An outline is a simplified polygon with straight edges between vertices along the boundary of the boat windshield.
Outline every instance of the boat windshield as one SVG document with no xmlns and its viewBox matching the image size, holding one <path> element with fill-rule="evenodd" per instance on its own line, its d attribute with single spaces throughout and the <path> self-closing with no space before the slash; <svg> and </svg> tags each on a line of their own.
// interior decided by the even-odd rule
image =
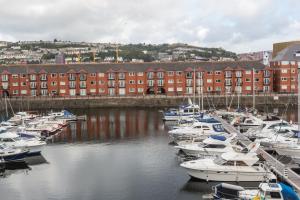
<svg viewBox="0 0 300 200">
<path fill-rule="evenodd" d="M 224 126 L 223 128 L 222 124 L 215 124 L 214 123 L 213 128 L 216 132 L 224 132 Z"/>
<path fill-rule="evenodd" d="M 227 160 L 222 159 L 224 158 L 218 157 L 214 159 L 214 163 L 218 165 L 222 165 L 227 162 L 225 161 Z"/>
</svg>

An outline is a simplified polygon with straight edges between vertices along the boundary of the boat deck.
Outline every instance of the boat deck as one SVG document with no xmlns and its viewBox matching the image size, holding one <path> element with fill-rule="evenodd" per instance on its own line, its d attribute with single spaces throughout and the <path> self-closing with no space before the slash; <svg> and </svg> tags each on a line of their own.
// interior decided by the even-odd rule
<svg viewBox="0 0 300 200">
<path fill-rule="evenodd" d="M 262 148 L 258 148 L 257 153 L 259 154 L 266 160 L 267 164 L 275 173 L 281 177 L 288 183 L 292 186 L 299 192 L 300 192 L 300 175 L 291 169 L 290 165 L 286 164 L 284 164 L 271 155 Z M 230 133 L 235 133 L 237 134 L 237 138 L 240 143 L 245 146 L 248 146 L 251 142 L 246 136 L 242 134 L 231 125 L 228 123 L 223 119 L 217 116 L 213 116 L 222 123 L 226 131 Z"/>
</svg>

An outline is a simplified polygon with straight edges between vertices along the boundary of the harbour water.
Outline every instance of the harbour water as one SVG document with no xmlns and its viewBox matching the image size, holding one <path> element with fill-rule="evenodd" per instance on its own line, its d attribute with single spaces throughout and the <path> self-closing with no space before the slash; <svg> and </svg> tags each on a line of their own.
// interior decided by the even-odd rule
<svg viewBox="0 0 300 200">
<path fill-rule="evenodd" d="M 175 154 L 176 152 L 172 145 L 168 144 L 170 140 L 167 134 L 168 128 L 161 119 L 161 113 L 154 109 L 95 109 L 91 110 L 74 110 L 73 112 L 78 115 L 87 114 L 87 120 L 74 122 L 59 134 L 55 136 L 43 150 L 42 154 L 46 161 L 41 164 L 30 165 L 30 169 L 7 171 L 0 179 L 0 187 L 1 199 L 10 200 L 32 200 L 51 199 L 79 200 L 83 199 L 90 200 L 99 199 L 110 200 L 172 199 L 202 199 L 202 195 L 210 193 L 212 184 L 190 180 L 189 176 L 179 166 L 179 161 Z M 287 116 L 294 116 L 293 112 Z"/>
</svg>

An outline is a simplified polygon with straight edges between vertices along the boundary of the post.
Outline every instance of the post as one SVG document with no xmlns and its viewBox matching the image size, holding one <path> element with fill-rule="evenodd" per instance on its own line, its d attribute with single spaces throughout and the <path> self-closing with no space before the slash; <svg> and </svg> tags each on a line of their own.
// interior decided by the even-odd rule
<svg viewBox="0 0 300 200">
<path fill-rule="evenodd" d="M 300 122 L 299 124 L 300 118 L 300 86 L 299 88 L 300 84 L 299 86 L 300 80 L 300 66 L 298 66 L 298 73 L 297 71 L 298 77 L 297 83 L 298 91 L 298 135 L 299 137 L 300 129 Z"/>
<path fill-rule="evenodd" d="M 253 99 L 253 109 L 255 109 L 255 71 L 253 67 L 252 74 L 252 87 L 253 95 L 252 93 Z"/>
</svg>

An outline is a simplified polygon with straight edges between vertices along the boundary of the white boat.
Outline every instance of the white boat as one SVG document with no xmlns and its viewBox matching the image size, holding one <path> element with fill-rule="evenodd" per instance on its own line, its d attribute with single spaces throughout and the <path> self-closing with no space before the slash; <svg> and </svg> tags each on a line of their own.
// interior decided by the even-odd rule
<svg viewBox="0 0 300 200">
<path fill-rule="evenodd" d="M 18 125 L 22 123 L 24 121 L 26 121 L 34 119 L 38 116 L 35 114 L 30 113 L 26 112 L 19 112 L 17 113 L 12 117 L 8 120 L 8 122 Z"/>
<path fill-rule="evenodd" d="M 299 130 L 298 129 L 295 125 L 292 125 L 287 122 L 283 120 L 277 120 L 275 121 L 264 121 L 264 123 L 260 126 L 256 128 L 252 129 L 249 129 L 247 132 L 243 133 L 246 136 L 251 139 L 257 139 L 273 137 L 274 133 L 281 133 L 285 134 L 289 132 L 292 133 L 295 131 Z"/>
<path fill-rule="evenodd" d="M 198 179 L 209 181 L 218 181 L 225 182 L 229 181 L 244 182 L 244 181 L 251 182 L 260 182 L 266 180 L 266 179 L 271 180 L 276 179 L 276 177 L 267 167 L 260 163 L 258 164 L 259 159 L 255 152 L 260 145 L 254 142 L 252 147 L 248 153 L 240 153 L 231 151 L 223 154 L 217 158 L 207 158 L 184 162 L 180 166 L 186 169 L 188 174 L 192 177 Z"/>
<path fill-rule="evenodd" d="M 260 199 L 267 200 L 286 200 L 290 199 L 297 200 L 300 198 L 297 195 L 290 186 L 286 185 L 282 183 L 260 183 L 258 187 L 259 188 L 246 188 L 236 185 L 234 185 L 226 183 L 221 183 L 213 187 L 213 195 L 214 199 L 225 200 L 233 199 L 240 200 L 262 200 Z M 283 197 L 287 196 L 290 198 L 285 198 Z"/>
<path fill-rule="evenodd" d="M 163 120 L 166 121 L 174 121 L 183 120 L 190 117 L 195 116 L 199 116 L 200 114 L 200 107 L 197 105 L 191 103 L 187 105 L 180 106 L 178 110 L 176 109 L 172 109 L 163 113 Z"/>
<path fill-rule="evenodd" d="M 182 145 L 175 146 L 175 148 L 181 150 L 185 154 L 191 156 L 195 156 L 199 157 L 206 156 L 219 156 L 223 154 L 224 153 L 232 151 L 241 151 L 243 148 L 240 146 L 231 144 L 232 140 L 235 136 L 236 135 L 230 136 L 232 137 L 227 138 L 223 136 L 211 136 L 207 138 L 201 143 L 193 143 Z"/>
<path fill-rule="evenodd" d="M 15 148 L 17 148 L 28 149 L 30 154 L 37 153 L 41 152 L 42 148 L 42 147 L 46 145 L 46 142 L 38 140 L 40 139 L 38 138 L 23 138 L 18 135 L 18 134 L 10 132 L 5 132 L 7 133 L 0 134 L 0 142 L 4 143 L 10 147 Z"/>
<path fill-rule="evenodd" d="M 15 161 L 22 160 L 27 156 L 28 152 L 28 150 L 20 149 L 18 148 L 14 149 L 10 147 L 3 143 L 0 143 L 0 160 L 3 160 L 5 162 Z"/>
<path fill-rule="evenodd" d="M 168 132 L 170 136 L 174 141 L 188 139 L 196 138 L 200 138 L 204 139 L 212 135 L 227 135 L 221 123 L 218 121 L 212 118 L 208 119 L 204 119 L 200 121 L 193 123 L 193 125 L 186 127 L 179 128 L 172 130 Z"/>
<path fill-rule="evenodd" d="M 77 120 L 77 116 L 66 110 L 63 110 L 59 112 L 51 112 L 47 115 L 50 116 L 55 117 L 55 119 L 61 119 L 69 121 L 73 121 Z"/>
</svg>

